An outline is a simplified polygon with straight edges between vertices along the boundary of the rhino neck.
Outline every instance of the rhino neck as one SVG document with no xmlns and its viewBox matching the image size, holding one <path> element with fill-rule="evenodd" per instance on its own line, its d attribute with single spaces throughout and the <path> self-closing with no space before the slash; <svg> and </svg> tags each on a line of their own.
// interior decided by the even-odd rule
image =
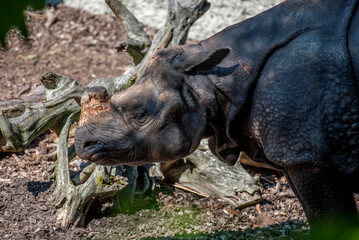
<svg viewBox="0 0 359 240">
<path fill-rule="evenodd" d="M 190 86 L 191 90 L 198 96 L 198 101 L 207 109 L 206 120 L 206 130 L 203 137 L 210 137 L 213 146 L 210 150 L 223 161 L 232 166 L 237 161 L 241 149 L 238 144 L 238 139 L 237 135 L 238 131 L 235 131 L 238 126 L 237 118 L 239 115 L 239 108 L 229 99 L 227 94 L 223 92 L 215 85 L 213 83 L 208 76 L 202 75 L 197 75 L 193 76 L 188 76 L 185 80 L 186 84 Z"/>
</svg>

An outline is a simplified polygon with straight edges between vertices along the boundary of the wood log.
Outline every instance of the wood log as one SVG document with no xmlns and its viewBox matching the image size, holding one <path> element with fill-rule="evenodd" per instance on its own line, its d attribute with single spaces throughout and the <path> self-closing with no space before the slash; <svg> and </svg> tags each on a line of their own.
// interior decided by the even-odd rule
<svg viewBox="0 0 359 240">
<path fill-rule="evenodd" d="M 80 113 L 80 108 L 75 99 L 79 96 L 84 87 L 70 78 L 53 73 L 43 75 L 42 80 L 44 88 L 44 92 L 39 95 L 35 95 L 29 99 L 33 100 L 32 105 L 23 101 L 7 102 L 0 111 L 0 152 L 17 152 L 22 151 L 27 148 L 30 143 L 37 137 L 49 129 L 57 130 L 57 127 L 63 119 L 73 113 L 76 113 L 76 117 L 78 118 Z M 37 100 L 42 100 L 44 96 L 45 102 L 34 102 Z M 16 103 L 12 108 L 10 103 Z M 21 115 L 18 114 L 22 111 Z"/>
<path fill-rule="evenodd" d="M 184 190 L 192 192 L 205 197 L 213 195 L 227 202 L 236 207 L 242 207 L 257 203 L 261 198 L 260 194 L 261 188 L 258 178 L 254 178 L 238 163 L 231 167 L 220 161 L 211 153 L 205 140 L 202 141 L 198 149 L 191 155 L 180 160 L 162 164 L 162 172 L 167 179 L 173 182 L 175 186 Z"/>
<path fill-rule="evenodd" d="M 240 155 L 239 160 L 242 165 L 246 165 L 258 168 L 264 168 L 276 171 L 282 171 L 282 170 L 275 167 L 271 165 L 264 163 L 260 163 L 256 162 L 251 159 L 243 152 L 241 152 Z"/>
</svg>

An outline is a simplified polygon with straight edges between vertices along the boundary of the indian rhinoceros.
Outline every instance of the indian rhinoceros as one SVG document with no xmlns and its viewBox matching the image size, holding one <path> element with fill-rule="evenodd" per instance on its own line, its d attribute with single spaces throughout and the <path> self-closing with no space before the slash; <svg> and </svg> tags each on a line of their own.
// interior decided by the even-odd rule
<svg viewBox="0 0 359 240">
<path fill-rule="evenodd" d="M 158 51 L 149 60 L 140 79 L 129 89 L 115 93 L 109 101 L 105 90 L 99 87 L 88 90 L 83 97 L 83 109 L 89 112 L 81 121 L 76 131 L 75 141 L 77 154 L 82 158 L 101 164 L 109 165 L 128 164 L 133 165 L 178 159 L 188 155 L 196 149 L 202 138 L 209 138 L 210 149 L 219 159 L 231 165 L 236 162 L 241 151 L 246 152 L 253 160 L 272 164 L 284 171 L 293 190 L 301 202 L 310 223 L 321 223 L 323 219 L 346 214 L 346 218 L 356 220 L 357 212 L 353 196 L 359 185 L 359 29 L 359 19 L 358 0 L 288 0 L 254 17 L 229 27 L 211 37 L 196 44 L 178 46 Z"/>
</svg>

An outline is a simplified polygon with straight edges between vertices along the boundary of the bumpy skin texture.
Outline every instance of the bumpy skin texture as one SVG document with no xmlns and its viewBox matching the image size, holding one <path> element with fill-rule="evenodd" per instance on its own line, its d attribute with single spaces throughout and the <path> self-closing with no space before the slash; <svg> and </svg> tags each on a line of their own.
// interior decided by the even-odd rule
<svg viewBox="0 0 359 240">
<path fill-rule="evenodd" d="M 208 39 L 197 44 L 171 48 L 157 52 L 147 64 L 144 75 L 128 90 L 115 94 L 104 109 L 95 116 L 86 115 L 86 119 L 77 130 L 75 138 L 76 149 L 80 157 L 104 164 L 136 164 L 177 159 L 189 154 L 196 148 L 202 138 L 209 137 L 209 144 L 213 153 L 229 164 L 234 164 L 243 150 L 256 161 L 269 162 L 284 170 L 292 188 L 300 200 L 311 224 L 322 223 L 326 220 L 332 221 L 336 217 L 356 220 L 356 210 L 352 193 L 358 189 L 356 182 L 359 178 L 359 99 L 358 95 L 359 81 L 359 13 L 357 0 L 288 0 L 283 3 L 255 17 L 230 27 Z M 84 98 L 90 100 L 91 88 Z"/>
</svg>

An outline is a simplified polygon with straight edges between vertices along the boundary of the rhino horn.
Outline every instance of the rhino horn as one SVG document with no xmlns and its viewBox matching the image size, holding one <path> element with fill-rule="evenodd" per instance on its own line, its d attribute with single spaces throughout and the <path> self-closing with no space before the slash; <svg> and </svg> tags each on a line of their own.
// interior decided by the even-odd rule
<svg viewBox="0 0 359 240">
<path fill-rule="evenodd" d="M 107 111 L 109 108 L 108 103 L 110 98 L 107 91 L 105 87 L 99 86 L 95 86 L 97 87 L 92 87 L 85 91 L 81 99 L 81 114 L 79 124 L 79 126 L 82 126 L 85 121 L 87 121 L 87 120 L 89 116 L 98 114 L 100 112 Z"/>
</svg>

